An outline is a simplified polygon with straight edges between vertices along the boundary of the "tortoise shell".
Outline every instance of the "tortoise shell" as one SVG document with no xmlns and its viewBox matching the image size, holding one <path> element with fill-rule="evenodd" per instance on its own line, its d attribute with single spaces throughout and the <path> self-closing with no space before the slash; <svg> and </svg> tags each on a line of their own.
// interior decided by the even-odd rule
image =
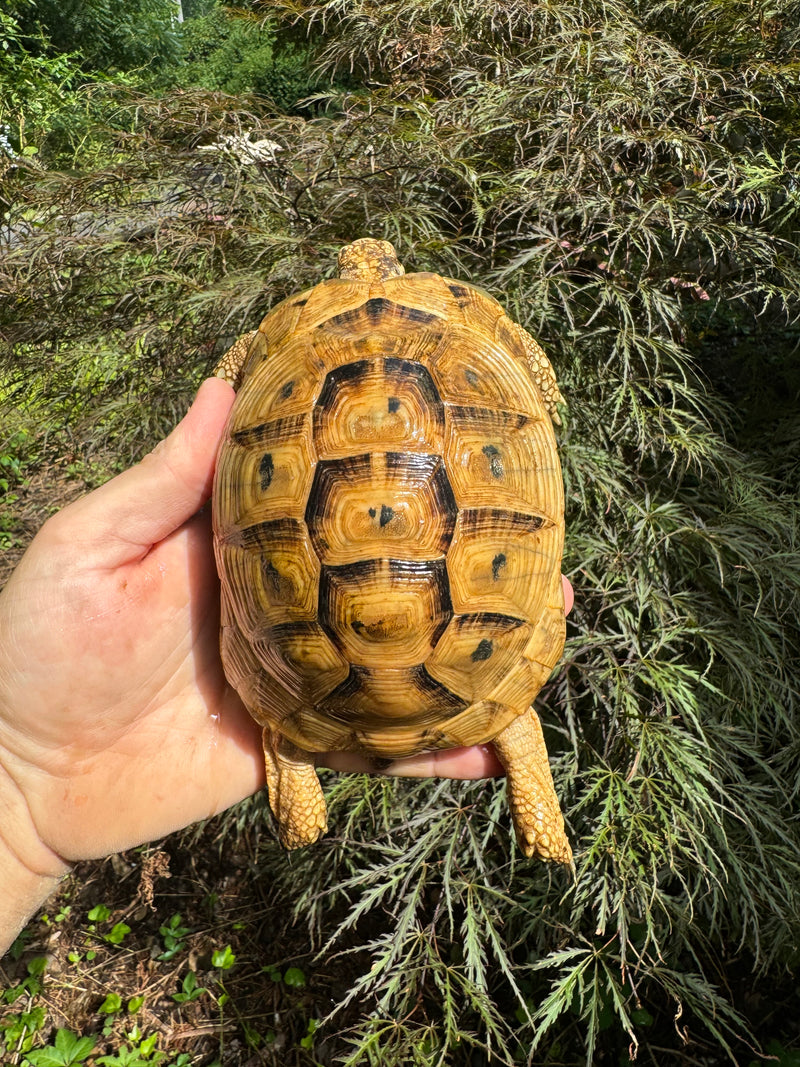
<svg viewBox="0 0 800 1067">
<path fill-rule="evenodd" d="M 560 565 L 563 541 L 563 487 L 553 425 L 559 393 L 544 353 L 492 297 L 471 285 L 429 273 L 381 277 L 374 274 L 334 278 L 281 302 L 242 343 L 240 384 L 218 457 L 213 499 L 215 546 L 222 587 L 222 656 L 227 676 L 257 720 L 308 752 L 351 750 L 390 759 L 426 750 L 489 742 L 527 709 L 559 659 L 565 639 Z"/>
</svg>

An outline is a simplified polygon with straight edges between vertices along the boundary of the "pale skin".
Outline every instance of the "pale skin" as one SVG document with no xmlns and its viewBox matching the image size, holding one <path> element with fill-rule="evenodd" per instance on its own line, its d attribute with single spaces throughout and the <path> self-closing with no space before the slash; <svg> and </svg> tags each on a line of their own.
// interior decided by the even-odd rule
<svg viewBox="0 0 800 1067">
<path fill-rule="evenodd" d="M 0 953 L 6 949 L 26 920 L 49 895 L 73 862 L 128 849 L 220 812 L 265 785 L 261 732 L 224 678 L 219 657 L 219 587 L 213 560 L 209 516 L 200 510 L 209 497 L 217 445 L 235 393 L 219 378 L 204 382 L 189 413 L 168 438 L 136 466 L 66 508 L 45 523 L 0 595 L 0 896 Z M 476 778 L 503 773 L 490 745 L 422 755 L 393 763 L 388 774 Z M 338 770 L 372 769 L 358 756 L 338 752 L 319 761 Z M 572 591 L 565 579 L 567 607 L 572 605 Z"/>
</svg>

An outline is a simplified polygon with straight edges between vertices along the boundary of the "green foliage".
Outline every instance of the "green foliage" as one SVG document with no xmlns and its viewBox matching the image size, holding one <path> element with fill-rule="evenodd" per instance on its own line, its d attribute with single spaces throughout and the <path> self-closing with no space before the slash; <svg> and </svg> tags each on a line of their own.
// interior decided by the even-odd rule
<svg viewBox="0 0 800 1067">
<path fill-rule="evenodd" d="M 769 1042 L 766 1050 L 767 1054 L 776 1067 L 800 1067 L 800 1051 L 785 1048 L 780 1042 L 774 1040 Z M 760 1061 L 751 1060 L 747 1067 L 759 1067 L 764 1061 Z"/>
<path fill-rule="evenodd" d="M 235 956 L 231 949 L 230 945 L 226 945 L 223 949 L 215 949 L 212 953 L 212 966 L 221 970 L 230 970 L 235 964 Z"/>
<path fill-rule="evenodd" d="M 36 21 L 39 7 L 22 0 L 8 12 L 0 12 L 0 85 L 0 182 L 8 172 L 16 170 L 23 176 L 30 172 L 38 175 L 47 165 L 74 166 L 76 152 L 81 153 L 83 166 L 89 164 L 98 145 L 108 133 L 108 123 L 118 135 L 117 120 L 112 109 L 103 106 L 106 98 L 100 88 L 107 85 L 105 75 L 85 71 L 80 43 L 74 52 L 59 51 L 45 34 L 41 21 Z M 136 84 L 136 78 L 117 76 L 117 83 L 129 90 Z M 8 206 L 0 185 L 0 211 Z"/>
<path fill-rule="evenodd" d="M 40 1005 L 35 1005 L 29 1010 L 16 1013 L 7 1012 L 0 1022 L 0 1038 L 7 1053 L 27 1053 L 31 1049 L 37 1033 L 43 1028 L 45 1021 L 45 1009 Z"/>
<path fill-rule="evenodd" d="M 114 925 L 109 932 L 103 935 L 103 939 L 110 944 L 116 945 L 121 944 L 131 929 L 127 924 L 120 922 Z"/>
<path fill-rule="evenodd" d="M 123 922 L 117 922 L 107 932 L 99 934 L 103 940 L 109 944 L 116 945 L 120 944 L 130 932 L 130 927 Z M 107 922 L 111 915 L 111 910 L 105 905 L 100 904 L 90 909 L 87 916 L 91 923 L 89 930 L 93 933 L 97 932 L 95 924 Z"/>
<path fill-rule="evenodd" d="M 111 910 L 108 906 L 100 904 L 92 907 L 87 914 L 87 918 L 92 922 L 105 922 L 111 917 Z"/>
<path fill-rule="evenodd" d="M 39 35 L 54 51 L 80 57 L 82 69 L 110 73 L 145 67 L 159 67 L 176 59 L 178 52 L 176 25 L 178 10 L 175 0 L 127 0 L 123 5 L 109 0 L 36 0 L 33 4 L 20 5 L 20 17 L 26 32 Z"/>
<path fill-rule="evenodd" d="M 167 960 L 171 959 L 185 948 L 186 943 L 182 940 L 191 930 L 183 925 L 180 913 L 175 913 L 166 924 L 161 926 L 159 931 L 164 941 L 165 951 L 158 956 L 159 960 Z"/>
<path fill-rule="evenodd" d="M 68 1067 L 72 1065 L 84 1063 L 94 1048 L 96 1042 L 91 1038 L 77 1036 L 67 1029 L 58 1029 L 54 1044 L 27 1054 L 27 1060 L 31 1067 Z"/>
<path fill-rule="evenodd" d="M 282 980 L 289 988 L 303 989 L 306 985 L 306 980 L 305 975 L 302 969 L 297 967 L 290 967 L 284 972 Z"/>
<path fill-rule="evenodd" d="M 27 963 L 27 977 L 16 985 L 2 991 L 2 1001 L 11 1004 L 23 996 L 34 997 L 41 993 L 43 986 L 42 980 L 47 964 L 47 957 L 35 957 Z"/>
<path fill-rule="evenodd" d="M 110 993 L 104 1000 L 97 1010 L 100 1013 L 110 1014 L 120 1012 L 122 1005 L 122 997 L 117 993 Z"/>
<path fill-rule="evenodd" d="M 181 992 L 172 994 L 172 999 L 179 1004 L 190 1002 L 199 998 L 208 992 L 207 988 L 202 987 L 197 984 L 197 976 L 193 971 L 189 971 L 182 981 L 182 985 Z"/>
<path fill-rule="evenodd" d="M 13 5 L 10 10 L 0 11 L 0 180 L 15 160 L 26 160 L 38 153 L 38 145 L 34 142 L 49 125 L 54 114 L 63 109 L 66 98 L 73 98 L 81 71 L 73 55 L 43 55 L 46 43 L 41 37 L 30 35 L 21 24 L 18 15 L 26 8 L 20 3 L 16 13 Z M 4 200 L 0 194 L 0 206 Z"/>
<path fill-rule="evenodd" d="M 187 87 L 201 87 L 235 94 L 256 93 L 266 96 L 281 110 L 292 110 L 298 101 L 312 92 L 313 84 L 307 47 L 300 41 L 283 38 L 278 41 L 274 23 L 246 11 L 215 5 L 207 14 L 185 20 L 181 28 L 182 62 L 174 76 L 177 84 Z"/>
<path fill-rule="evenodd" d="M 165 1054 L 156 1049 L 159 1034 L 155 1033 L 146 1038 L 142 1039 L 140 1033 L 137 1031 L 127 1036 L 131 1039 L 129 1044 L 121 1045 L 114 1054 L 104 1055 L 97 1057 L 96 1063 L 105 1067 L 151 1067 L 162 1062 L 166 1058 Z"/>
</svg>

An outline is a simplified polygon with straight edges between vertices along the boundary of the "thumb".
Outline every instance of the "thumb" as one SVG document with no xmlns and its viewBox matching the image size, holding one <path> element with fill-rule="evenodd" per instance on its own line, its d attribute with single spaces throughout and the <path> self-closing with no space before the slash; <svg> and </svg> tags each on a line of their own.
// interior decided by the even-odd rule
<svg viewBox="0 0 800 1067">
<path fill-rule="evenodd" d="M 122 563 L 122 559 L 108 560 L 108 553 L 116 555 L 115 548 L 124 543 L 126 560 L 144 553 L 179 527 L 201 508 L 210 496 L 217 449 L 235 394 L 231 387 L 219 378 L 210 378 L 203 382 L 189 411 L 168 437 L 138 464 L 68 507 L 72 539 L 103 544 L 107 564 Z"/>
</svg>

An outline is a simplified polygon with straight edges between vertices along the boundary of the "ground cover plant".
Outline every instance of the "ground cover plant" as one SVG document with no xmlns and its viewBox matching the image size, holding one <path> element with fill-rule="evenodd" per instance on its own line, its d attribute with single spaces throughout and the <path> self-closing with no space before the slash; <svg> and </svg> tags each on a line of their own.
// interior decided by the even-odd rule
<svg viewBox="0 0 800 1067">
<path fill-rule="evenodd" d="M 326 776 L 332 831 L 318 846 L 288 858 L 273 844 L 262 798 L 243 804 L 202 831 L 103 865 L 82 866 L 9 964 L 4 1036 L 10 1063 L 36 1063 L 36 1050 L 81 1062 L 141 1062 L 378 1064 L 663 1063 L 795 1062 L 799 883 L 797 677 L 799 575 L 796 520 L 798 453 L 798 5 L 692 1 L 687 4 L 406 1 L 401 5 L 343 1 L 284 7 L 282 32 L 315 48 L 318 87 L 314 104 L 281 112 L 272 100 L 187 88 L 158 97 L 114 83 L 93 91 L 94 124 L 84 166 L 67 173 L 49 165 L 44 132 L 34 162 L 13 146 L 4 181 L 1 486 L 7 498 L 0 531 L 12 558 L 40 516 L 74 489 L 76 475 L 98 480 L 138 455 L 173 423 L 218 352 L 276 301 L 332 272 L 337 246 L 365 233 L 393 240 L 406 267 L 469 278 L 498 296 L 547 349 L 568 402 L 560 437 L 568 500 L 566 569 L 578 593 L 565 660 L 538 702 L 576 853 L 575 877 L 520 861 L 508 832 L 502 781 L 415 783 Z M 151 857 L 168 854 L 173 878 Z M 56 974 L 35 961 L 49 952 Z"/>
</svg>

